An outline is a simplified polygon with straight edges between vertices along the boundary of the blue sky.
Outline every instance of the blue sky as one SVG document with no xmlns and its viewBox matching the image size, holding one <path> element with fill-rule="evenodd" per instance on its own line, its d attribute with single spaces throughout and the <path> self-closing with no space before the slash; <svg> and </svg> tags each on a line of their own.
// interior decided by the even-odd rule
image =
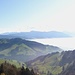
<svg viewBox="0 0 75 75">
<path fill-rule="evenodd" d="M 30 31 L 34 30 L 39 31 L 62 31 L 75 32 L 75 27 L 74 29 L 75 25 L 75 0 L 0 0 L 0 33 L 9 32 L 19 32 Z"/>
</svg>

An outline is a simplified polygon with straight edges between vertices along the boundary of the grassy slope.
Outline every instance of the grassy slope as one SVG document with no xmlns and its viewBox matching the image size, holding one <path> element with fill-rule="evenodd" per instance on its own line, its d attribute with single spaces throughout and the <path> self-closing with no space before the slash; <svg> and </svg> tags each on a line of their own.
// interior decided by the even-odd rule
<svg viewBox="0 0 75 75">
<path fill-rule="evenodd" d="M 19 62 L 15 60 L 10 60 L 4 59 L 0 59 L 0 64 L 4 63 L 5 61 L 16 66 L 18 68 L 22 66 L 23 63 L 24 65 L 25 66 L 27 65 L 22 62 Z"/>
<path fill-rule="evenodd" d="M 32 67 L 35 69 L 36 68 L 40 71 L 38 72 L 43 72 L 47 74 L 48 70 L 49 71 L 53 74 L 55 75 L 61 72 L 62 71 L 62 67 L 59 66 L 59 63 L 61 59 L 61 57 L 59 53 L 55 54 L 49 57 L 48 56 L 42 61 L 43 60 L 38 60 L 32 63 L 31 66 Z M 60 57 L 60 58 L 59 59 L 59 57 Z"/>
<path fill-rule="evenodd" d="M 14 38 L 16 39 L 0 39 L 0 57 L 6 58 L 4 57 L 18 60 L 23 61 L 29 61 L 31 58 L 31 60 L 41 55 L 44 55 L 52 52 L 61 51 L 61 49 L 57 47 L 53 46 L 45 45 L 37 42 L 31 41 L 26 40 L 18 38 Z M 21 56 L 21 60 L 20 59 Z M 24 56 L 24 60 L 23 59 Z"/>
<path fill-rule="evenodd" d="M 9 48 L 4 50 L 0 52 L 0 54 L 2 54 L 6 56 L 10 56 L 12 54 L 10 52 L 16 49 L 17 51 L 18 49 L 17 55 L 21 54 L 25 54 L 23 55 L 28 54 L 28 56 L 31 52 L 32 55 L 35 54 L 35 50 L 33 53 L 33 50 L 29 47 L 24 44 L 20 44 L 20 45 L 15 44 Z"/>
<path fill-rule="evenodd" d="M 70 75 L 71 75 L 72 71 L 74 74 L 72 74 L 73 75 L 75 74 L 75 50 L 72 51 L 64 51 L 60 53 L 57 52 L 56 53 L 48 54 L 44 56 L 41 56 L 31 61 L 29 63 L 28 62 L 26 63 L 27 65 L 29 65 L 29 67 L 33 67 L 35 71 L 37 69 L 37 71 L 41 73 L 41 75 L 46 75 L 49 70 L 53 75 L 57 75 L 58 74 L 61 73 L 61 75 L 68 75 L 68 73 L 70 73 Z M 27 63 L 28 63 L 28 64 Z M 62 73 L 61 72 L 62 72 Z M 66 74 L 67 73 L 67 74 Z"/>
</svg>

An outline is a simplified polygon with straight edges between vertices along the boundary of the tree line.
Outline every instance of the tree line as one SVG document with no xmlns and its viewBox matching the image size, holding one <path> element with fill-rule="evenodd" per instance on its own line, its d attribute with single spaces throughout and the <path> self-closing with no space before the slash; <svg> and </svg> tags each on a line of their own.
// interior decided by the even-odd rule
<svg viewBox="0 0 75 75">
<path fill-rule="evenodd" d="M 14 65 L 12 65 L 8 63 L 2 63 L 0 66 L 0 75 L 36 75 L 38 74 L 33 72 L 35 71 L 32 69 L 30 71 L 30 69 L 26 67 L 25 69 L 24 66 L 23 66 L 19 68 L 18 68 Z"/>
</svg>

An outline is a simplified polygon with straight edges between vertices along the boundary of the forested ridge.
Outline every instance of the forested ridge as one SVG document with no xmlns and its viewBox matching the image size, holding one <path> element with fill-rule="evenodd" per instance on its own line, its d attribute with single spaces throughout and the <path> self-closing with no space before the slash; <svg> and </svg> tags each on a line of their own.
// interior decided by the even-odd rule
<svg viewBox="0 0 75 75">
<path fill-rule="evenodd" d="M 71 51 L 64 51 L 60 53 L 59 52 L 48 54 L 44 56 L 41 56 L 31 61 L 20 64 L 22 65 L 18 67 L 15 65 L 17 65 L 13 60 L 12 62 L 16 64 L 9 63 L 7 59 L 2 63 L 1 64 L 2 60 L 0 62 L 0 75 L 75 75 L 75 50 Z"/>
<path fill-rule="evenodd" d="M 41 56 L 33 60 L 26 63 L 31 69 L 33 66 L 34 71 L 38 72 L 42 75 L 75 75 L 75 50 L 71 51 L 73 50 L 69 51 L 64 51 L 60 53 L 58 52 L 53 53 Z"/>
</svg>

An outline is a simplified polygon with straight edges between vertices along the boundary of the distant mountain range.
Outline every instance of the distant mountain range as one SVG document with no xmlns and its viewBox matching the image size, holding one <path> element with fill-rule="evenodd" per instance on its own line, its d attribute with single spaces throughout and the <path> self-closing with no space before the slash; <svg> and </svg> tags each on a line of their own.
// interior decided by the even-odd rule
<svg viewBox="0 0 75 75">
<path fill-rule="evenodd" d="M 36 73 L 37 72 L 40 73 L 42 75 L 75 75 L 75 50 L 71 51 L 64 51 L 60 53 L 58 52 L 53 53 L 42 56 L 40 56 L 37 58 L 31 61 L 25 63 L 29 66 L 29 67 L 34 69 Z"/>
<path fill-rule="evenodd" d="M 30 31 L 32 32 L 20 32 L 16 33 L 18 32 L 15 32 L 11 33 L 13 32 L 9 33 L 5 33 L 0 35 L 0 38 L 10 38 L 8 39 L 15 38 L 19 38 L 28 39 L 32 39 L 45 38 L 60 38 L 67 37 L 71 37 L 69 34 L 61 32 L 54 31 L 46 32 L 34 31 Z"/>
<path fill-rule="evenodd" d="M 7 58 L 17 60 L 26 62 L 25 61 L 31 60 L 41 55 L 43 55 L 53 52 L 61 51 L 63 50 L 58 47 L 49 45 L 46 45 L 32 41 L 30 41 L 18 38 L 14 38 L 16 39 L 0 39 L 0 58 Z"/>
</svg>

